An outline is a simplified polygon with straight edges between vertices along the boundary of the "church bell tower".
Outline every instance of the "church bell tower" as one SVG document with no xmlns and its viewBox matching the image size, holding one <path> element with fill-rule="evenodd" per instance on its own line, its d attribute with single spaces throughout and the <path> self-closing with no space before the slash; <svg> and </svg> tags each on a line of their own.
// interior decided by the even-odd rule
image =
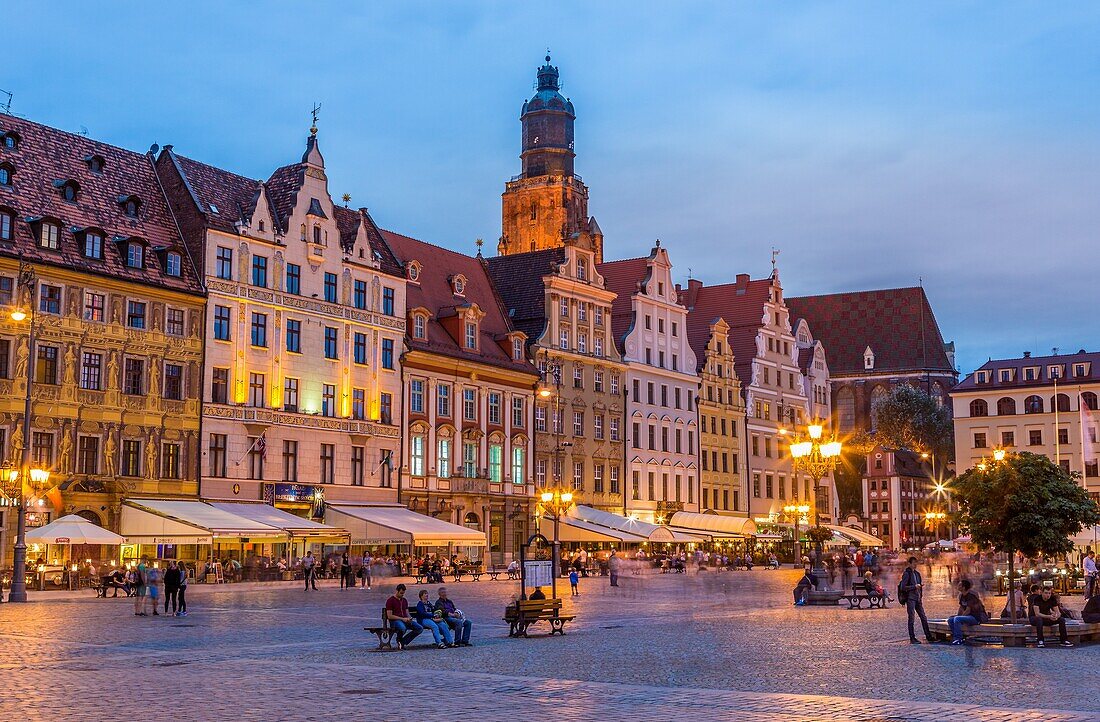
<svg viewBox="0 0 1100 722">
<path fill-rule="evenodd" d="M 602 234 L 594 219 L 587 216 L 588 189 L 574 171 L 574 105 L 561 94 L 558 68 L 551 65 L 548 53 L 545 64 L 537 70 L 537 91 L 523 106 L 520 118 L 522 126 L 521 173 L 508 182 L 502 197 L 502 233 L 498 247 L 498 255 L 506 255 L 559 247 L 569 243 L 577 243 L 595 251 L 597 262 L 602 262 Z"/>
</svg>

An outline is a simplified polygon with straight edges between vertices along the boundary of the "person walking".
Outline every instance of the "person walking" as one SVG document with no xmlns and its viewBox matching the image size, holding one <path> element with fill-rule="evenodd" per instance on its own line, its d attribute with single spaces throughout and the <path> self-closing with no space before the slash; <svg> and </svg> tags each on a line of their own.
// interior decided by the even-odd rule
<svg viewBox="0 0 1100 722">
<path fill-rule="evenodd" d="M 176 561 L 168 561 L 168 567 L 164 575 L 164 585 L 165 589 L 164 606 L 164 612 L 166 616 L 170 614 L 170 606 L 172 616 L 178 616 L 178 594 L 180 586 L 180 571 Z"/>
<path fill-rule="evenodd" d="M 349 558 L 349 554 L 346 550 L 341 557 L 339 575 L 340 573 L 340 589 L 347 589 L 354 586 L 354 581 L 351 570 L 352 569 Z"/>
<path fill-rule="evenodd" d="M 570 583 L 572 596 L 578 596 L 579 594 L 578 588 L 579 580 L 579 576 L 576 569 L 572 569 L 569 574 L 569 581 Z"/>
<path fill-rule="evenodd" d="M 177 593 L 178 609 L 176 616 L 187 617 L 186 593 L 189 573 L 187 565 L 181 562 L 177 565 L 180 573 L 179 587 Z"/>
<path fill-rule="evenodd" d="M 1084 599 L 1086 600 L 1093 596 L 1097 574 L 1097 566 L 1095 557 L 1095 553 L 1090 547 L 1082 562 L 1082 567 L 1084 575 L 1085 584 L 1084 591 Z"/>
<path fill-rule="evenodd" d="M 133 571 L 133 577 L 132 582 L 135 592 L 135 600 L 134 604 L 135 616 L 146 616 L 145 607 L 147 597 L 146 576 L 148 561 L 148 556 L 142 556 L 140 562 Z"/>
<path fill-rule="evenodd" d="M 364 553 L 362 560 L 362 587 L 368 590 L 372 589 L 372 569 L 374 561 L 369 551 Z"/>
<path fill-rule="evenodd" d="M 933 642 L 934 638 L 931 633 L 922 600 L 923 590 L 923 578 L 917 568 L 918 558 L 910 556 L 908 560 L 908 564 L 902 575 L 899 585 L 899 595 L 904 595 L 907 613 L 908 629 L 911 644 L 920 644 L 920 640 L 916 637 L 914 629 L 914 615 L 919 616 L 927 642 Z"/>
<path fill-rule="evenodd" d="M 609 572 L 610 586 L 615 587 L 619 587 L 618 580 L 622 561 L 614 550 L 609 557 Z"/>
<path fill-rule="evenodd" d="M 154 565 L 146 569 L 146 583 L 149 599 L 151 603 L 153 616 L 159 616 L 158 607 L 160 592 L 160 585 L 162 581 L 162 576 L 160 570 Z"/>
<path fill-rule="evenodd" d="M 302 560 L 303 577 L 305 584 L 305 590 L 309 591 L 311 587 L 315 591 L 317 590 L 316 583 L 316 568 L 317 560 L 313 555 L 312 551 L 307 551 L 306 555 Z"/>
</svg>

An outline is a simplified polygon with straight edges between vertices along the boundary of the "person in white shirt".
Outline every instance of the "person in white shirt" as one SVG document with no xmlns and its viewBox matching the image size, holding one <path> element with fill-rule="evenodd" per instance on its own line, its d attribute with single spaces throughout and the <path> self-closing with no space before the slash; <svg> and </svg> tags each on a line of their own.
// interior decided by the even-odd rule
<svg viewBox="0 0 1100 722">
<path fill-rule="evenodd" d="M 1089 599 L 1093 594 L 1097 572 L 1097 568 L 1094 551 L 1089 549 L 1082 563 L 1085 580 L 1084 599 Z"/>
</svg>

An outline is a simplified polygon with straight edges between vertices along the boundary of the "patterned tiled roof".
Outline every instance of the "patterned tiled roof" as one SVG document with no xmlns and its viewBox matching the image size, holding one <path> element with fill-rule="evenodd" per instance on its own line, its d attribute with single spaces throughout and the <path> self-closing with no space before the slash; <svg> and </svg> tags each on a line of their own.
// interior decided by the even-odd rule
<svg viewBox="0 0 1100 722">
<path fill-rule="evenodd" d="M 536 342 L 545 329 L 546 317 L 545 288 L 543 278 L 554 271 L 566 259 L 564 247 L 488 258 L 485 262 L 514 327 L 527 335 L 529 344 Z"/>
<path fill-rule="evenodd" d="M 625 353 L 624 342 L 633 322 L 633 306 L 632 297 L 638 290 L 638 284 L 646 280 L 648 272 L 649 256 L 606 262 L 597 267 L 598 273 L 605 279 L 605 288 L 617 294 L 613 302 L 611 318 L 613 335 L 620 353 Z"/>
<path fill-rule="evenodd" d="M 712 286 L 705 286 L 698 282 L 689 282 L 688 289 L 681 289 L 680 302 L 689 308 L 688 321 L 688 340 L 701 364 L 705 362 L 705 348 L 710 336 L 709 326 L 716 318 L 722 318 L 730 327 L 728 335 L 730 347 L 735 357 L 735 372 L 745 387 L 751 382 L 751 364 L 757 353 L 756 338 L 762 323 L 765 305 L 769 298 L 771 279 L 750 280 L 747 275 L 740 275 L 737 282 Z"/>
<path fill-rule="evenodd" d="M 534 379 L 538 376 L 536 369 L 526 360 L 514 361 L 499 343 L 503 337 L 513 331 L 486 267 L 480 258 L 472 257 L 383 229 L 381 235 L 394 257 L 404 266 L 415 260 L 422 266 L 418 282 L 407 284 L 406 301 L 407 309 L 426 308 L 432 315 L 426 327 L 427 340 L 416 340 L 409 335 L 406 340 L 411 348 L 531 374 Z M 462 347 L 461 340 L 452 336 L 439 320 L 453 315 L 458 307 L 474 302 L 485 315 L 480 322 L 479 352 L 472 352 Z M 462 297 L 454 295 L 451 280 L 460 273 L 467 282 Z"/>
<path fill-rule="evenodd" d="M 802 297 L 785 299 L 793 322 L 801 317 L 807 321 L 815 338 L 822 342 L 828 355 L 831 375 L 864 374 L 864 352 L 869 345 L 875 356 L 875 372 L 932 371 L 953 372 L 941 333 L 923 288 L 911 287 Z"/>
<path fill-rule="evenodd" d="M 287 224 L 295 206 L 297 193 L 301 187 L 304 180 L 304 165 L 299 163 L 279 167 L 272 174 L 266 183 L 273 213 L 282 232 L 286 234 L 289 230 Z"/>
<path fill-rule="evenodd" d="M 127 150 L 10 115 L 0 115 L 0 133 L 14 133 L 19 138 L 14 150 L 0 145 L 0 161 L 14 169 L 11 186 L 0 186 L 0 209 L 9 210 L 16 219 L 12 243 L 0 242 L 0 253 L 19 254 L 31 261 L 183 291 L 201 293 L 202 289 L 153 168 L 153 156 Z M 146 252 L 144 268 L 130 268 L 125 263 L 125 243 L 115 242 L 138 237 L 148 243 L 150 251 L 172 247 L 182 253 L 182 276 L 171 276 L 164 272 L 162 254 Z M 86 227 L 104 231 L 104 259 L 85 258 L 77 235 Z M 61 226 L 59 250 L 40 248 L 35 233 L 38 220 L 55 219 Z M 136 219 L 125 215 L 122 201 L 134 195 L 141 203 Z M 70 180 L 80 187 L 74 202 L 63 200 L 60 186 Z M 89 162 L 95 157 L 103 160 L 102 172 L 93 172 Z"/>
<path fill-rule="evenodd" d="M 199 210 L 206 217 L 208 225 L 228 233 L 237 233 L 237 222 L 250 223 L 262 185 L 260 181 L 249 179 L 233 173 L 177 154 L 173 154 Z"/>
<path fill-rule="evenodd" d="M 1055 382 L 1050 373 L 1050 366 L 1058 366 L 1059 384 L 1071 389 L 1076 384 L 1100 382 L 1100 352 L 1088 352 L 1080 349 L 1077 353 L 1042 356 L 1029 356 L 1010 359 L 989 360 L 973 373 L 966 376 L 952 391 L 999 390 L 1045 386 L 1050 386 Z M 985 383 L 976 383 L 976 371 L 989 371 L 989 381 Z M 1011 369 L 1015 372 L 1010 381 L 1001 381 L 999 372 L 1003 369 Z M 1086 373 L 1082 376 L 1074 375 L 1074 363 L 1084 364 Z M 1026 380 L 1024 369 L 1038 367 L 1033 380 Z"/>
</svg>

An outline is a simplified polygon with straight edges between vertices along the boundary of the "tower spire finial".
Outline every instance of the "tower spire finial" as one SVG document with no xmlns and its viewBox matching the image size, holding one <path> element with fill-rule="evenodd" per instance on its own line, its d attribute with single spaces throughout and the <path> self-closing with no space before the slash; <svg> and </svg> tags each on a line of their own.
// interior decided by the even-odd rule
<svg viewBox="0 0 1100 722">
<path fill-rule="evenodd" d="M 321 104 L 315 103 L 311 111 L 312 123 L 310 128 L 310 132 L 312 136 L 316 136 L 317 132 L 318 132 L 317 123 L 319 112 L 321 108 Z"/>
</svg>

